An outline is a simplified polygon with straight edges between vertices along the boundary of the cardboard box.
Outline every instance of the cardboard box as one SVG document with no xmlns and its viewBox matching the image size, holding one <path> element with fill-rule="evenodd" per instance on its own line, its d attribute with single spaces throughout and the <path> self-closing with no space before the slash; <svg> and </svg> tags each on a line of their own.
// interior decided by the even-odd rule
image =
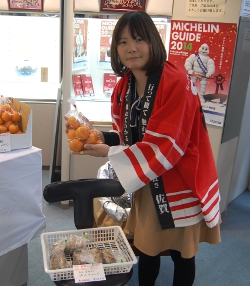
<svg viewBox="0 0 250 286">
<path fill-rule="evenodd" d="M 10 134 L 10 146 L 11 150 L 13 150 L 25 148 L 32 147 L 32 108 L 26 104 L 23 103 L 13 98 L 9 98 L 14 107 L 19 111 L 21 115 L 20 128 L 24 133 L 22 134 Z"/>
</svg>

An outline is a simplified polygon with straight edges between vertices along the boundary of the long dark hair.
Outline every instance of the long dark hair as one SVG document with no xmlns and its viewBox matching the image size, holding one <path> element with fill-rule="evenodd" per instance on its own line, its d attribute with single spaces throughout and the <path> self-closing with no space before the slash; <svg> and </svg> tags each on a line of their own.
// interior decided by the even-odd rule
<svg viewBox="0 0 250 286">
<path fill-rule="evenodd" d="M 166 50 L 158 31 L 152 19 L 146 12 L 142 11 L 132 11 L 124 14 L 118 21 L 113 32 L 111 47 L 111 65 L 114 71 L 117 75 L 122 77 L 126 73 L 128 69 L 120 62 L 117 52 L 117 47 L 119 43 L 122 31 L 126 26 L 134 40 L 138 36 L 148 43 L 150 51 L 149 61 L 143 68 L 146 72 L 147 75 L 158 69 L 166 60 L 167 56 Z"/>
</svg>

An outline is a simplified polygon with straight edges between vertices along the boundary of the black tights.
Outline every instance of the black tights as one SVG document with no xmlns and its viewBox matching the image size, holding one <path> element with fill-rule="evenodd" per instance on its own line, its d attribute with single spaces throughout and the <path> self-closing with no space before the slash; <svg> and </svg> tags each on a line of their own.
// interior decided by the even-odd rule
<svg viewBox="0 0 250 286">
<path fill-rule="evenodd" d="M 174 250 L 169 250 L 172 259 L 174 263 L 174 269 L 173 286 L 192 286 L 195 278 L 195 257 L 187 259 L 181 257 L 181 252 Z M 141 252 L 139 259 L 138 272 L 139 282 L 139 286 L 154 286 L 160 269 L 160 255 L 154 256 L 149 256 Z"/>
</svg>

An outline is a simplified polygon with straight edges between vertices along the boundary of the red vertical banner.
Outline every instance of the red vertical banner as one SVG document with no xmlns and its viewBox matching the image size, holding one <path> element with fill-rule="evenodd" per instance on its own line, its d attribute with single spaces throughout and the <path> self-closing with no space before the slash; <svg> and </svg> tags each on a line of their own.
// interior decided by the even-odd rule
<svg viewBox="0 0 250 286">
<path fill-rule="evenodd" d="M 194 22 L 196 21 L 183 21 L 171 20 L 171 31 L 168 60 L 188 74 L 197 87 L 205 115 L 206 123 L 214 125 L 223 126 L 229 90 L 236 39 L 237 27 L 237 23 Z"/>
</svg>

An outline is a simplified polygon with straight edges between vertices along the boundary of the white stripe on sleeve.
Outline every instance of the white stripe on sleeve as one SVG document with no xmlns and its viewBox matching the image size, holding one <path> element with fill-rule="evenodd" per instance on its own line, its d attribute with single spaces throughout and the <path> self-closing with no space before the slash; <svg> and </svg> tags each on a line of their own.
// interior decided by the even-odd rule
<svg viewBox="0 0 250 286">
<path fill-rule="evenodd" d="M 108 155 L 108 157 L 112 166 L 113 167 L 120 182 L 126 192 L 131 193 L 136 191 L 145 185 L 138 177 L 133 166 L 131 162 L 124 152 L 121 152 L 124 150 L 128 148 L 128 146 L 111 146 Z"/>
</svg>

